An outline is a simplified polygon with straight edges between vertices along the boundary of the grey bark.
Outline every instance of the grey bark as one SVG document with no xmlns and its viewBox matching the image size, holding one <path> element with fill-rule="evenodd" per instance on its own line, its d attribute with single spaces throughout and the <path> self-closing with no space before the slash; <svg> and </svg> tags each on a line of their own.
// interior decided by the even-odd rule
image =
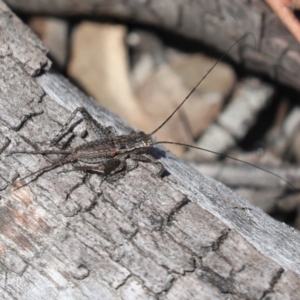
<svg viewBox="0 0 300 300">
<path fill-rule="evenodd" d="M 34 35 L 0 2 L 0 68 L 0 134 L 1 138 L 0 175 L 0 293 L 1 299 L 266 299 L 270 297 L 277 299 L 300 299 L 300 233 L 285 225 L 274 220 L 236 195 L 223 185 L 199 173 L 179 160 L 168 152 L 160 149 L 152 150 L 171 174 L 163 178 L 157 178 L 151 165 L 143 164 L 114 183 L 105 182 L 99 187 L 100 178 L 95 175 L 90 178 L 89 184 L 82 182 L 83 174 L 73 171 L 63 172 L 59 169 L 46 173 L 27 186 L 18 190 L 12 188 L 11 183 L 17 175 L 23 176 L 49 163 L 42 156 L 21 154 L 7 157 L 9 151 L 17 149 L 32 149 L 32 145 L 49 141 L 58 131 L 76 106 L 84 105 L 95 118 L 104 125 L 113 125 L 120 134 L 130 130 L 118 117 L 95 105 L 93 101 L 61 76 L 48 72 L 50 64 L 45 55 L 45 49 Z"/>
<path fill-rule="evenodd" d="M 150 0 L 146 1 L 134 0 L 129 1 L 117 0 L 87 0 L 83 1 L 71 0 L 55 0 L 51 1 L 37 0 L 18 1 L 14 0 L 5 0 L 12 8 L 24 13 L 45 14 L 68 16 L 79 15 L 109 17 L 128 22 L 135 22 L 153 25 L 160 28 L 166 29 L 217 48 L 223 53 L 242 35 L 249 32 L 254 35 L 255 41 L 249 36 L 246 40 L 230 51 L 229 56 L 250 70 L 261 72 L 282 83 L 299 89 L 300 69 L 300 46 L 264 1 L 216 0 L 187 1 L 183 0 Z"/>
</svg>

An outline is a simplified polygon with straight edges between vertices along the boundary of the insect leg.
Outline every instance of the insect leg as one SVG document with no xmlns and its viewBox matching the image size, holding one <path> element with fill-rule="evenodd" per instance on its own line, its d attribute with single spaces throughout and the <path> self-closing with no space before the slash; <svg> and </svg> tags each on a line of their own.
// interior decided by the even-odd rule
<svg viewBox="0 0 300 300">
<path fill-rule="evenodd" d="M 100 164 L 94 165 L 84 165 L 82 166 L 77 164 L 73 164 L 74 169 L 77 170 L 97 173 L 106 177 L 108 177 L 117 173 L 118 173 L 123 170 L 126 165 L 126 160 L 121 157 L 119 158 L 112 158 L 102 162 Z"/>
<path fill-rule="evenodd" d="M 159 170 L 156 175 L 161 177 L 165 170 L 165 167 L 158 161 L 150 155 L 146 154 L 136 154 L 132 153 L 128 155 L 131 156 L 129 157 L 136 161 L 139 161 L 148 163 L 152 163 L 158 166 L 159 168 Z"/>
<path fill-rule="evenodd" d="M 61 161 L 57 161 L 52 163 L 52 164 L 39 169 L 19 179 L 18 179 L 14 182 L 14 186 L 15 186 L 14 190 L 17 190 L 23 187 L 36 180 L 38 177 L 47 172 L 54 169 L 71 162 L 68 160 L 63 160 Z M 32 179 L 24 183 L 24 180 L 33 176 L 34 176 Z"/>
<path fill-rule="evenodd" d="M 116 135 L 115 129 L 111 126 L 107 127 L 103 126 L 94 119 L 83 106 L 76 109 L 82 114 L 82 115 L 88 131 L 91 136 L 92 134 L 95 139 L 101 139 L 107 137 L 112 137 Z"/>
<path fill-rule="evenodd" d="M 75 117 L 78 112 L 80 112 L 81 113 L 86 126 L 86 128 L 89 134 L 90 135 L 95 139 L 100 139 L 111 136 L 111 137 L 116 135 L 115 129 L 114 128 L 110 126 L 108 127 L 104 127 L 93 118 L 84 107 L 79 107 L 75 109 L 75 110 L 71 115 L 68 120 L 60 131 L 53 140 L 52 139 L 51 145 L 56 145 L 65 135 L 68 131 L 67 129 L 69 125 Z"/>
<path fill-rule="evenodd" d="M 128 155 L 126 154 L 127 155 L 123 155 L 117 156 L 101 163 L 102 164 L 88 166 L 88 165 L 81 166 L 77 164 L 73 164 L 75 170 L 96 173 L 104 177 L 109 180 L 117 180 L 122 177 L 127 173 L 136 168 L 138 163 L 134 161 L 134 165 L 129 168 L 126 162 Z"/>
</svg>

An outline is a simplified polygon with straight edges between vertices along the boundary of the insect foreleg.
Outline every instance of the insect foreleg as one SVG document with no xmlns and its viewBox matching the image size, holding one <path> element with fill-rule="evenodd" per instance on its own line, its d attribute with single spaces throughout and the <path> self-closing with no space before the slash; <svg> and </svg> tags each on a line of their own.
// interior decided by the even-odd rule
<svg viewBox="0 0 300 300">
<path fill-rule="evenodd" d="M 130 158 L 136 161 L 138 161 L 155 164 L 156 165 L 160 168 L 159 169 L 156 175 L 161 177 L 165 170 L 165 168 L 162 163 L 161 163 L 151 156 L 147 154 L 138 154 L 132 153 L 128 155 L 130 156 Z"/>
</svg>

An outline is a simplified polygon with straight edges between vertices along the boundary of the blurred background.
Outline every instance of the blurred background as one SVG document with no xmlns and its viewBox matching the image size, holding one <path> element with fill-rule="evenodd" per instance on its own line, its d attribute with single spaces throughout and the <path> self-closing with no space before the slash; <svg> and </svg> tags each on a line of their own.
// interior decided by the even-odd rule
<svg viewBox="0 0 300 300">
<path fill-rule="evenodd" d="M 132 1 L 126 4 L 122 1 L 71 1 L 16 1 L 10 0 L 6 3 L 15 11 L 42 40 L 49 50 L 49 55 L 53 62 L 53 71 L 62 73 L 103 106 L 113 111 L 133 126 L 148 133 L 160 125 L 188 94 L 224 52 L 246 33 L 251 33 L 240 41 L 210 73 L 180 110 L 156 135 L 158 140 L 173 141 L 195 145 L 240 159 L 266 169 L 287 179 L 296 189 L 274 176 L 256 168 L 198 150 L 172 145 L 166 147 L 200 171 L 213 177 L 225 184 L 272 216 L 299 229 L 300 225 L 300 179 L 300 170 L 298 166 L 300 158 L 300 123 L 299 90 L 300 50 L 298 43 L 279 18 L 264 1 L 215 1 L 183 2 L 175 18 L 172 4 L 167 1 Z"/>
</svg>

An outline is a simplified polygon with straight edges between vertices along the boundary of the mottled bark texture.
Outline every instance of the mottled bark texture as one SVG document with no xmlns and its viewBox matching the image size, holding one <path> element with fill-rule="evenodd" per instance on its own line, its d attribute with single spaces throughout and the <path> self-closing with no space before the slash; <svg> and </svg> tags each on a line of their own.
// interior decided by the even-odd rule
<svg viewBox="0 0 300 300">
<path fill-rule="evenodd" d="M 23 176 L 50 162 L 41 156 L 21 154 L 7 157 L 8 152 L 15 149 L 30 149 L 34 146 L 47 148 L 46 143 L 56 134 L 76 106 L 85 105 L 92 115 L 104 125 L 113 125 L 120 133 L 130 131 L 117 117 L 95 105 L 92 101 L 61 76 L 49 73 L 50 64 L 45 55 L 46 51 L 34 34 L 0 1 L 0 138 L 0 198 L 0 299 L 207 299 L 265 299 L 272 296 L 276 299 L 299 299 L 300 269 L 300 234 L 286 225 L 275 221 L 221 184 L 196 172 L 166 151 L 157 149 L 153 151 L 171 174 L 161 179 L 154 175 L 154 167 L 144 163 L 114 183 L 104 182 L 100 188 L 100 178 L 95 175 L 83 183 L 84 175 L 74 171 L 62 172 L 62 168 L 44 174 L 26 187 L 16 190 L 10 185 L 17 175 Z M 82 139 L 78 137 L 76 142 L 83 143 Z"/>
</svg>

